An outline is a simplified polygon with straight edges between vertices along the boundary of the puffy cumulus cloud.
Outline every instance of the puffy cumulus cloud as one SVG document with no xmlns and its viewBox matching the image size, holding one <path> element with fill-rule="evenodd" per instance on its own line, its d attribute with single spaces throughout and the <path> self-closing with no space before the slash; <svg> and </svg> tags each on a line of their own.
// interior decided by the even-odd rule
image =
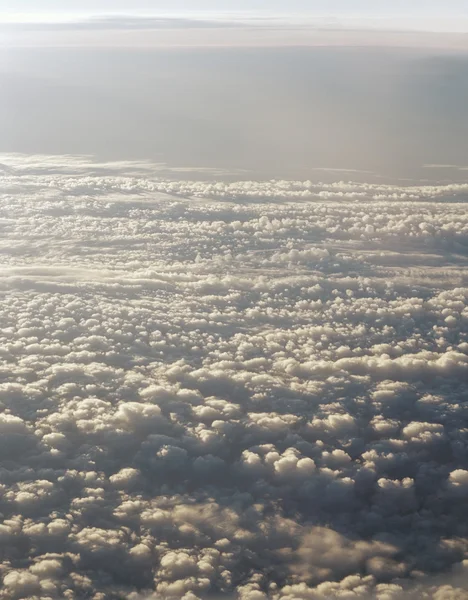
<svg viewBox="0 0 468 600">
<path fill-rule="evenodd" d="M 465 504 L 468 492 L 468 291 L 466 273 L 468 218 L 463 186 L 405 188 L 347 183 L 324 185 L 301 182 L 232 183 L 168 181 L 155 177 L 149 164 L 92 164 L 85 158 L 3 156 L 0 232 L 0 515 L 0 598 L 186 599 L 290 600 L 332 598 L 407 598 L 462 599 L 467 597 L 468 523 Z"/>
</svg>

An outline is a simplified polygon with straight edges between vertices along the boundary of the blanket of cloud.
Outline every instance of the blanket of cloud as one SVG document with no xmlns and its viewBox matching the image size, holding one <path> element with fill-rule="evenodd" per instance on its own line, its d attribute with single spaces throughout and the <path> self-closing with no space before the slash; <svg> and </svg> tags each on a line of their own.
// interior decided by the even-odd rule
<svg viewBox="0 0 468 600">
<path fill-rule="evenodd" d="M 468 185 L 403 187 L 368 184 L 271 181 L 224 183 L 161 179 L 148 163 L 94 163 L 88 157 L 4 155 L 0 157 L 0 295 L 0 570 L 2 599 L 197 599 L 282 600 L 427 598 L 457 600 L 468 598 L 468 452 Z"/>
</svg>

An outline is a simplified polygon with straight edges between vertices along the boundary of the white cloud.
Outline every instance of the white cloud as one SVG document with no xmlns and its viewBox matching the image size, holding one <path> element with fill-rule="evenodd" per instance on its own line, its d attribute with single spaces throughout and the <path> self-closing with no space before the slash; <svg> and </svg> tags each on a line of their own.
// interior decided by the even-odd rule
<svg viewBox="0 0 468 600">
<path fill-rule="evenodd" d="M 465 500 L 468 483 L 466 456 L 466 407 L 468 356 L 468 291 L 466 276 L 468 217 L 463 186 L 405 188 L 348 183 L 274 182 L 207 183 L 158 179 L 147 165 L 109 164 L 99 175 L 85 159 L 15 156 L 5 157 L 0 226 L 0 340 L 1 526 L 1 598 L 202 598 L 209 596 L 280 600 L 311 598 L 463 598 L 468 545 Z"/>
</svg>

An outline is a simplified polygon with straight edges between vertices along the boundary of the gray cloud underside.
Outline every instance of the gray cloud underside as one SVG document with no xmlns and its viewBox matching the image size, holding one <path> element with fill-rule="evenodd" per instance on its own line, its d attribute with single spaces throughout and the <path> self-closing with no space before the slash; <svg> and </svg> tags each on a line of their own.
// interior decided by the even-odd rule
<svg viewBox="0 0 468 600">
<path fill-rule="evenodd" d="M 172 181 L 155 177 L 149 164 L 93 164 L 85 157 L 1 156 L 0 269 L 0 513 L 1 599 L 236 598 L 240 600 L 350 598 L 462 600 L 467 597 L 468 407 L 468 236 L 467 185 L 409 188 L 348 183 L 324 184 L 279 181 L 227 183 Z"/>
</svg>

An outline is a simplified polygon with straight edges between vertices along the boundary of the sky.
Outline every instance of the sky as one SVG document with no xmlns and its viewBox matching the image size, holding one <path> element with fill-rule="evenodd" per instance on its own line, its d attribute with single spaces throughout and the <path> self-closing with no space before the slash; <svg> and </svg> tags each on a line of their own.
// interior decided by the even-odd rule
<svg viewBox="0 0 468 600">
<path fill-rule="evenodd" d="M 135 0 L 130 3 L 126 0 L 69 0 L 65 3 L 60 0 L 2 0 L 0 7 L 2 11 L 11 13 L 25 11 L 33 13 L 50 12 L 83 12 L 96 13 L 101 11 L 110 12 L 122 11 L 135 13 L 141 11 L 149 12 L 166 11 L 194 12 L 199 11 L 247 11 L 254 10 L 277 13 L 296 12 L 331 12 L 353 14 L 373 13 L 378 14 L 405 14 L 421 16 L 425 13 L 434 14 L 452 14 L 466 12 L 466 4 L 461 0 L 452 0 L 442 3 L 437 0 L 414 0 L 409 3 L 403 0 L 355 0 L 351 2 L 347 0 L 291 0 L 286 4 L 281 0 L 199 0 L 195 3 L 191 0 Z"/>
<path fill-rule="evenodd" d="M 276 2 L 95 2 L 0 2 L 0 600 L 44 599 L 145 600 L 468 600 L 468 94 L 468 38 L 462 2 L 306 1 Z"/>
<path fill-rule="evenodd" d="M 424 166 L 451 164 L 464 169 L 467 154 L 467 78 L 468 34 L 464 34 L 467 6 L 459 0 L 399 2 L 290 1 L 287 15 L 273 19 L 286 9 L 283 2 L 238 1 L 212 2 L 163 2 L 72 2 L 2 1 L 0 10 L 6 17 L 0 24 L 0 82 L 5 92 L 0 96 L 1 151 L 64 153 L 90 153 L 104 160 L 149 159 L 178 168 L 198 168 L 250 173 L 253 177 L 307 178 L 314 169 L 343 169 L 391 182 L 398 180 L 442 180 L 448 171 Z M 465 171 L 453 168 L 451 176 L 460 179 Z"/>
<path fill-rule="evenodd" d="M 351 2 L 347 0 L 291 0 L 286 3 L 282 0 L 216 0 L 201 0 L 195 3 L 191 0 L 161 0 L 157 1 L 139 0 L 130 3 L 126 0 L 99 0 L 95 2 L 70 0 L 66 2 L 55 0 L 40 1 L 28 0 L 1 0 L 0 11 L 7 18 L 19 19 L 27 17 L 34 18 L 55 18 L 61 15 L 93 15 L 109 13 L 144 14 L 160 14 L 165 13 L 195 16 L 209 13 L 213 15 L 227 13 L 256 13 L 260 15 L 277 15 L 326 16 L 348 20 L 375 19 L 389 19 L 398 26 L 418 27 L 418 23 L 430 23 L 432 27 L 457 27 L 460 17 L 468 17 L 468 9 L 464 0 L 450 0 L 443 2 L 436 0 L 414 0 L 410 2 L 399 0 L 355 0 Z"/>
</svg>

